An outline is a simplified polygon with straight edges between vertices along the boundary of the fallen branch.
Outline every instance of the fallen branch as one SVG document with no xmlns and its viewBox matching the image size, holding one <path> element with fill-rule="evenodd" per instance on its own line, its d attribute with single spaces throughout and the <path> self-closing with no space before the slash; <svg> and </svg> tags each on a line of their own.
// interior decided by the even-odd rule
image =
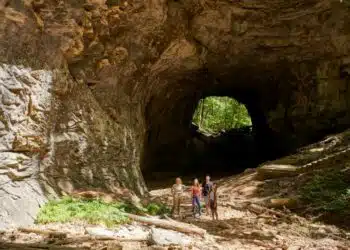
<svg viewBox="0 0 350 250">
<path fill-rule="evenodd" d="M 220 205 L 233 208 L 234 209 L 240 211 L 245 211 L 247 210 L 251 212 L 259 215 L 264 213 L 268 213 L 274 215 L 278 217 L 283 217 L 287 214 L 285 214 L 281 212 L 270 209 L 260 205 L 251 203 L 252 204 L 246 203 L 223 203 L 225 204 L 220 204 Z"/>
<path fill-rule="evenodd" d="M 65 232 L 60 232 L 49 230 L 45 230 L 29 228 L 20 227 L 19 226 L 18 231 L 26 233 L 33 233 L 37 234 L 46 235 L 50 237 L 59 238 L 65 238 L 67 237 L 67 233 Z"/>
<path fill-rule="evenodd" d="M 101 236 L 83 235 L 85 236 L 71 237 L 70 237 L 60 241 L 56 241 L 56 242 L 52 244 L 57 245 L 65 245 L 73 243 L 76 244 L 85 242 L 90 241 L 115 241 L 122 242 L 133 241 L 131 242 L 140 241 L 147 241 L 150 239 L 143 237 L 124 237 L 105 236 Z"/>
<path fill-rule="evenodd" d="M 300 174 L 300 169 L 302 168 L 293 165 L 277 164 L 267 164 L 257 168 L 257 175 L 258 179 L 262 179 L 262 180 L 278 178 L 283 177 L 291 177 Z"/>
<path fill-rule="evenodd" d="M 285 208 L 283 207 L 290 208 L 296 208 L 298 204 L 298 202 L 296 198 L 279 198 L 275 199 L 271 199 L 269 204 L 268 205 L 273 208 Z"/>
<path fill-rule="evenodd" d="M 262 214 L 266 212 L 266 208 L 255 204 L 250 204 L 248 209 L 248 205 L 247 208 L 250 212 L 260 215 L 261 214 Z"/>
<path fill-rule="evenodd" d="M 23 250 L 38 249 L 61 250 L 86 250 L 91 248 L 83 247 L 77 247 L 75 246 L 73 247 L 63 246 L 74 243 L 76 245 L 84 242 L 93 241 L 107 241 L 107 240 L 120 242 L 131 241 L 133 242 L 138 241 L 147 241 L 148 239 L 138 237 L 132 237 L 124 238 L 120 237 L 102 236 L 88 236 L 84 236 L 76 237 L 72 237 L 57 241 L 53 243 L 13 243 L 7 242 L 0 243 L 0 249 L 19 249 Z"/>
<path fill-rule="evenodd" d="M 285 217 L 286 215 L 286 214 L 281 212 L 270 209 L 256 204 L 249 204 L 251 205 L 247 206 L 247 209 L 252 212 L 257 214 L 268 213 L 274 215 L 278 217 Z"/>
<path fill-rule="evenodd" d="M 254 239 L 252 240 L 248 239 L 247 241 L 252 243 L 258 246 L 263 247 L 267 249 L 275 249 L 273 248 L 277 246 L 275 246 L 269 243 L 262 242 L 261 240 Z"/>
<path fill-rule="evenodd" d="M 10 249 L 15 250 L 15 249 L 26 250 L 44 249 L 55 250 L 87 250 L 91 248 L 83 247 L 63 247 L 51 244 L 37 243 L 0 243 L 0 249 L 6 249 L 6 250 Z"/>
<path fill-rule="evenodd" d="M 247 209 L 247 206 L 250 204 L 240 203 L 232 203 L 226 202 L 224 203 L 218 203 L 219 206 L 228 207 L 229 207 L 236 210 L 241 211 L 243 211 Z"/>
<path fill-rule="evenodd" d="M 206 230 L 186 223 L 172 221 L 159 219 L 155 218 L 151 218 L 140 216 L 139 216 L 132 214 L 124 213 L 124 215 L 131 219 L 132 219 L 139 222 L 151 225 L 154 225 L 159 227 L 176 231 L 184 233 L 190 233 L 197 234 L 203 236 L 206 234 Z"/>
<path fill-rule="evenodd" d="M 166 215 L 164 215 L 164 218 L 169 221 L 174 223 L 178 223 L 179 222 L 175 220 Z"/>
</svg>

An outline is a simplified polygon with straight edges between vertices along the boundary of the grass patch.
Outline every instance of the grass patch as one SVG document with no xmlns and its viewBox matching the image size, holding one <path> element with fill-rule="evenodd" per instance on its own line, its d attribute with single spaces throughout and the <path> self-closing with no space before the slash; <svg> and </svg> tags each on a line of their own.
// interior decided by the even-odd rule
<svg viewBox="0 0 350 250">
<path fill-rule="evenodd" d="M 119 203 L 108 204 L 103 202 L 99 200 L 91 200 L 75 199 L 71 197 L 64 197 L 59 200 L 54 200 L 50 201 L 43 206 L 39 212 L 38 217 L 37 215 L 36 223 L 43 224 L 54 222 L 66 222 L 83 221 L 87 222 L 91 224 L 101 224 L 105 225 L 109 227 L 119 224 L 127 223 L 130 220 L 121 213 L 125 211 L 125 204 Z"/>
<path fill-rule="evenodd" d="M 337 170 L 325 172 L 315 175 L 312 179 L 303 186 L 300 191 L 303 202 L 310 204 L 313 212 L 320 214 L 330 215 L 335 215 L 344 219 L 346 218 L 350 218 L 350 183 L 349 176 Z"/>
<path fill-rule="evenodd" d="M 120 224 L 124 224 L 129 222 L 129 219 L 123 215 L 123 212 L 138 214 L 148 213 L 152 215 L 159 215 L 169 213 L 169 209 L 163 204 L 150 203 L 146 208 L 139 208 L 131 204 L 119 202 L 113 203 L 106 203 L 97 199 L 87 199 L 73 198 L 68 196 L 58 200 L 52 200 L 45 204 L 40 210 L 36 219 L 36 223 L 43 224 L 54 222 L 78 222 L 76 221 L 86 222 L 92 224 L 101 224 L 110 227 Z"/>
</svg>

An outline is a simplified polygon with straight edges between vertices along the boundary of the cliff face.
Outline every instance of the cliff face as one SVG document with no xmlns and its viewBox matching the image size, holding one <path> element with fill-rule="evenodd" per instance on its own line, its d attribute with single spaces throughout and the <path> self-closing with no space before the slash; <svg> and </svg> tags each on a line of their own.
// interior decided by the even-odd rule
<svg viewBox="0 0 350 250">
<path fill-rule="evenodd" d="M 142 195 L 146 189 L 141 172 L 154 167 L 173 168 L 186 164 L 186 145 L 191 135 L 189 127 L 196 103 L 200 98 L 210 95 L 225 95 L 234 97 L 246 105 L 251 115 L 257 139 L 265 152 L 279 149 L 283 151 L 309 142 L 330 132 L 342 129 L 350 124 L 348 77 L 350 73 L 350 47 L 349 42 L 350 12 L 344 4 L 332 0 L 294 1 L 199 1 L 195 0 L 177 1 L 152 0 L 148 1 L 78 0 L 63 1 L 55 0 L 30 0 L 0 1 L 0 187 L 1 227 L 10 223 L 31 223 L 38 207 L 47 197 L 81 188 L 104 188 L 112 191 L 125 186 Z M 270 146 L 263 146 L 267 140 Z"/>
</svg>

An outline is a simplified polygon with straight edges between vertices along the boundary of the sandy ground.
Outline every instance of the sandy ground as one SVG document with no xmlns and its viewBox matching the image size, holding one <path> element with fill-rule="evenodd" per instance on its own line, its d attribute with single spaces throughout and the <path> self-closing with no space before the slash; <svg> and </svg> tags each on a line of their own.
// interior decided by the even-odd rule
<svg viewBox="0 0 350 250">
<path fill-rule="evenodd" d="M 172 245 L 168 246 L 152 245 L 149 241 L 133 242 L 122 242 L 107 240 L 91 240 L 74 244 L 74 239 L 86 235 L 86 228 L 95 226 L 79 223 L 55 223 L 44 225 L 35 225 L 36 229 L 50 229 L 69 232 L 72 243 L 64 246 L 64 248 L 52 247 L 55 243 L 55 239 L 33 233 L 23 233 L 15 229 L 0 233 L 0 249 L 96 249 L 100 250 L 125 249 L 191 249 L 258 250 L 270 249 L 293 250 L 303 249 L 314 250 L 350 249 L 350 232 L 341 229 L 333 225 L 327 225 L 301 217 L 287 210 L 274 213 L 271 209 L 264 212 L 255 212 L 245 208 L 249 204 L 258 204 L 271 197 L 270 194 L 274 194 L 276 190 L 269 190 L 265 182 L 256 180 L 254 171 L 247 171 L 246 173 L 215 181 L 219 184 L 218 193 L 218 203 L 219 221 L 213 221 L 210 216 L 204 214 L 199 218 L 193 218 L 191 211 L 190 192 L 185 194 L 181 208 L 182 216 L 174 219 L 184 222 L 191 223 L 208 231 L 205 237 L 191 235 L 191 244 L 187 246 Z M 151 227 L 134 222 L 130 224 L 111 229 L 119 235 L 124 236 L 139 234 L 144 234 L 150 231 Z M 151 200 L 163 202 L 171 206 L 172 200 L 170 193 L 170 188 L 153 190 L 150 192 Z M 278 187 L 279 191 L 283 192 L 285 183 L 282 179 Z M 28 245 L 21 245 L 11 248 L 7 243 L 24 243 Z M 43 243 L 49 243 L 51 247 L 39 246 Z M 271 186 L 276 188 L 275 183 Z"/>
<path fill-rule="evenodd" d="M 332 225 L 327 225 L 301 217 L 287 210 L 282 211 L 283 217 L 267 213 L 257 214 L 250 211 L 244 208 L 245 204 L 250 203 L 261 204 L 263 201 L 272 197 L 271 195 L 276 194 L 275 190 L 268 190 L 266 183 L 255 179 L 255 171 L 247 172 L 239 175 L 221 179 L 215 181 L 219 184 L 218 193 L 218 205 L 219 221 L 213 221 L 210 216 L 204 215 L 199 219 L 194 219 L 190 216 L 191 212 L 190 193 L 186 194 L 182 208 L 184 216 L 181 220 L 187 222 L 192 223 L 205 229 L 212 235 L 217 236 L 217 243 L 221 249 L 286 249 L 290 250 L 305 249 L 322 249 L 326 250 L 339 249 L 350 249 L 350 232 L 345 231 Z M 172 204 L 172 200 L 169 188 L 150 191 L 153 199 L 158 199 L 170 205 Z M 280 191 L 283 192 L 283 185 L 287 182 L 281 179 Z M 242 208 L 244 209 L 236 209 L 236 207 Z"/>
</svg>

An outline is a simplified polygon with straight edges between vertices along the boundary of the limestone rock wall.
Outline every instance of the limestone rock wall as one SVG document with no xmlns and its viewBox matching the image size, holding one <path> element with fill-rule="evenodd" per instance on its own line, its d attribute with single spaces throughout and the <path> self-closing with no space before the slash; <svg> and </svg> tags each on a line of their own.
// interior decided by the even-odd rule
<svg viewBox="0 0 350 250">
<path fill-rule="evenodd" d="M 116 92 L 103 88 L 98 91 L 101 104 L 96 99 L 86 77 L 81 79 L 79 74 L 86 74 L 78 67 L 74 67 L 77 59 L 85 46 L 81 44 L 82 30 L 78 23 L 85 21 L 78 18 L 84 17 L 85 10 L 82 3 L 72 1 L 56 3 L 52 1 L 6 1 L 0 3 L 0 125 L 0 205 L 1 209 L 0 228 L 12 225 L 26 225 L 33 222 L 40 205 L 48 199 L 80 189 L 94 188 L 115 191 L 122 188 L 127 188 L 142 195 L 146 190 L 139 166 L 139 162 L 142 143 L 141 131 L 134 129 L 139 124 L 130 115 L 130 110 L 135 113 L 140 108 L 134 106 L 126 112 L 114 108 L 115 104 L 110 105 L 116 93 L 128 103 L 130 98 L 116 87 Z M 89 72 L 93 69 L 88 58 L 82 66 Z M 110 99 L 104 98 L 102 93 L 107 93 Z M 102 82 L 93 78 L 91 83 Z M 121 48 L 122 56 L 125 49 Z"/>
<path fill-rule="evenodd" d="M 188 163 L 187 145 L 191 135 L 189 128 L 196 103 L 200 98 L 210 95 L 226 95 L 236 98 L 247 106 L 261 142 L 268 141 L 276 147 L 265 147 L 266 153 L 287 144 L 295 148 L 327 133 L 350 125 L 350 115 L 348 106 L 349 57 L 350 53 L 349 38 L 350 15 L 347 7 L 339 1 L 326 0 L 274 1 L 267 0 L 245 1 L 149 0 L 108 1 L 76 0 L 6 0 L 0 2 L 0 169 L 1 186 L 0 206 L 6 226 L 11 222 L 32 222 L 39 205 L 51 195 L 57 195 L 81 188 L 99 188 L 111 190 L 127 187 L 142 195 L 147 190 L 140 171 L 159 166 L 170 171 Z"/>
<path fill-rule="evenodd" d="M 321 139 L 325 134 L 337 132 L 347 128 L 349 123 L 350 115 L 348 111 L 350 102 L 349 78 L 346 72 L 341 71 L 347 68 L 347 57 L 340 60 L 322 61 L 310 66 L 306 63 L 300 64 L 298 69 L 293 72 L 295 80 L 279 86 L 277 90 L 281 97 L 276 106 L 273 110 L 268 111 L 269 126 L 278 133 L 288 135 L 293 138 L 295 144 L 298 145 L 308 142 L 308 138 Z"/>
<path fill-rule="evenodd" d="M 39 206 L 48 199 L 66 193 L 70 193 L 78 189 L 97 188 L 113 191 L 126 187 L 139 193 L 143 193 L 145 188 L 138 164 L 138 147 L 132 130 L 126 126 L 122 127 L 114 123 L 110 117 L 104 113 L 86 86 L 75 84 L 69 78 L 65 78 L 63 71 L 41 70 L 35 70 L 21 66 L 1 64 L 0 69 L 0 91 L 1 95 L 0 110 L 0 192 L 1 222 L 0 226 L 32 223 Z M 62 92 L 64 88 L 58 84 L 63 81 L 67 88 L 63 99 Z"/>
<path fill-rule="evenodd" d="M 50 116 L 52 108 L 52 90 L 54 82 L 54 72 L 47 70 L 32 70 L 29 68 L 13 66 L 14 65 L 1 64 L 0 69 L 0 181 L 0 205 L 1 209 L 0 218 L 0 228 L 12 223 L 31 224 L 39 207 L 46 199 L 45 191 L 40 180 L 41 170 L 41 160 L 47 152 L 50 144 L 49 136 L 50 132 Z"/>
<path fill-rule="evenodd" d="M 72 93 L 67 95 L 59 107 L 55 110 L 54 121 L 51 128 L 52 148 L 51 147 L 52 156 L 45 168 L 44 172 L 51 186 L 55 187 L 59 190 L 69 193 L 77 189 L 96 188 L 100 188 L 111 191 L 116 191 L 121 188 L 125 187 L 137 192 L 139 194 L 143 194 L 145 190 L 143 179 L 139 166 L 139 153 L 140 147 L 137 143 L 138 139 L 133 129 L 126 124 L 123 126 L 116 124 L 110 116 L 103 111 L 89 90 L 84 86 L 77 86 L 72 89 Z"/>
</svg>

